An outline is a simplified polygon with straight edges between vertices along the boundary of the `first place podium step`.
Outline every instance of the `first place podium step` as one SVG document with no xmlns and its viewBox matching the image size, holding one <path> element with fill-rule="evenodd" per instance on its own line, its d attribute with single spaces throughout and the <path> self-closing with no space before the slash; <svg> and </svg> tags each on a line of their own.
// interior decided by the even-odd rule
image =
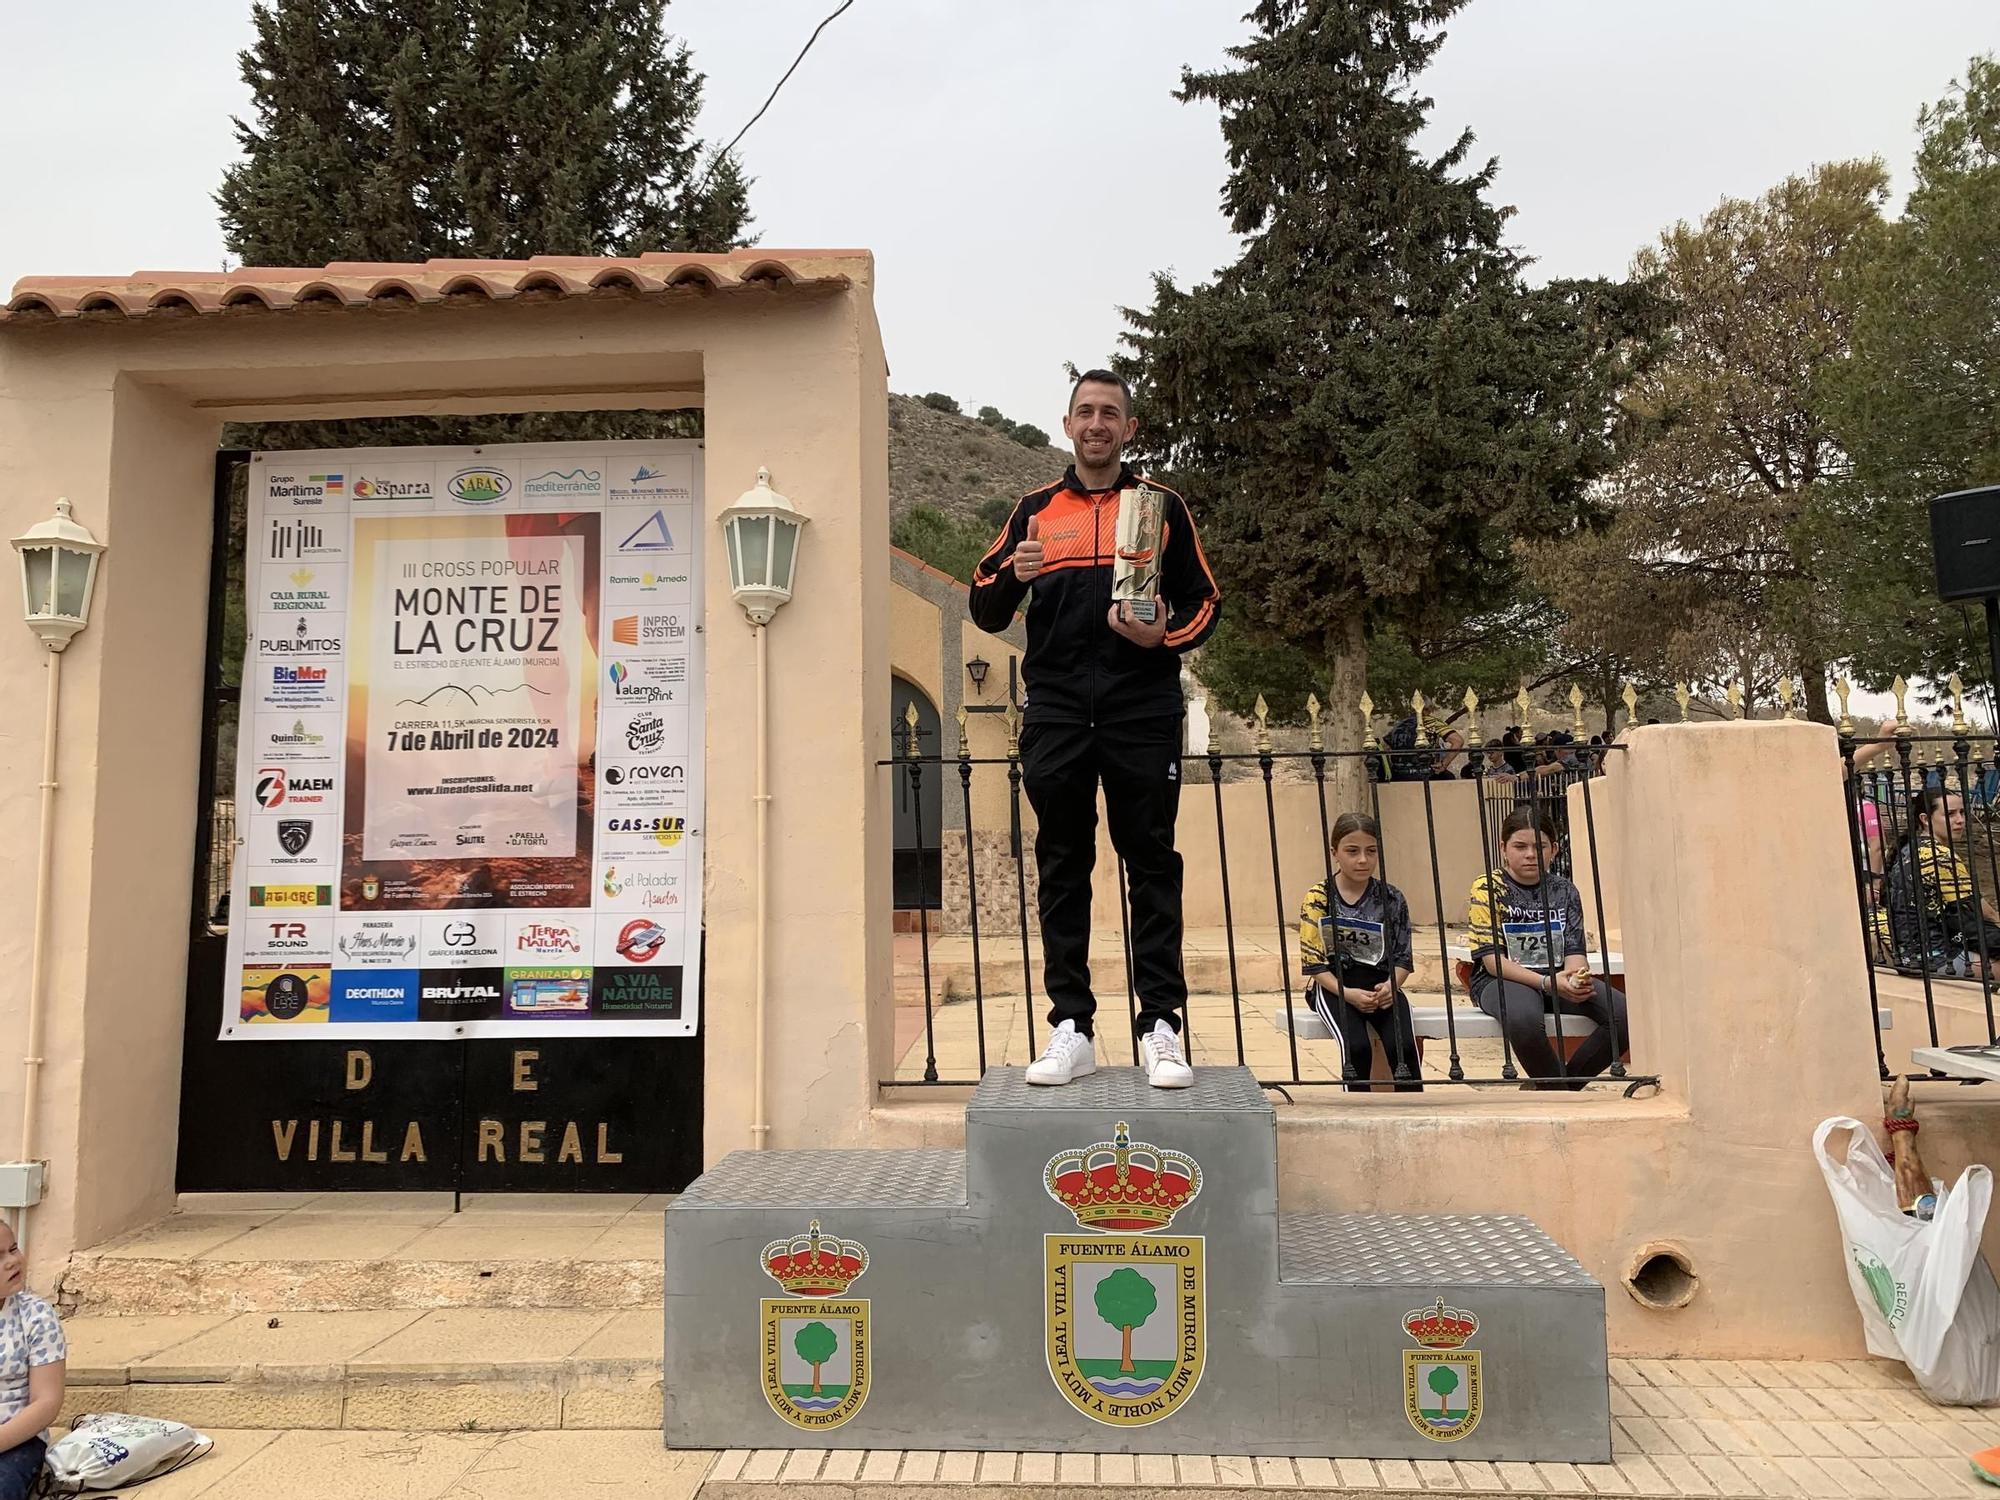
<svg viewBox="0 0 2000 1500">
<path fill-rule="evenodd" d="M 732 1154 L 696 1182 L 666 1213 L 665 1430 L 674 1447 L 835 1447 L 1607 1461 L 1611 1450 L 1602 1287 L 1528 1220 L 1505 1216 L 1279 1215 L 1274 1110 L 1245 1068 L 1200 1069 L 1190 1090 L 1154 1091 L 1139 1070 L 1124 1067 L 1053 1089 L 1027 1087 L 1019 1069 L 991 1070 L 968 1103 L 966 1151 L 810 1151 Z"/>
</svg>

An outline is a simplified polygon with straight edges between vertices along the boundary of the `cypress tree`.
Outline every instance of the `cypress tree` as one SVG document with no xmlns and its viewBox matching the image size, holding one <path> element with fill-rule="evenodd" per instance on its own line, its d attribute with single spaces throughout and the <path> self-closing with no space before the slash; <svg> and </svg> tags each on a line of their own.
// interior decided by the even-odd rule
<svg viewBox="0 0 2000 1500">
<path fill-rule="evenodd" d="M 235 122 L 245 157 L 227 169 L 218 198 L 228 248 L 247 265 L 314 265 L 341 259 L 403 261 L 439 257 L 520 258 L 539 254 L 628 255 L 653 250 L 722 250 L 746 242 L 748 183 L 733 158 L 712 163 L 695 130 L 703 80 L 685 47 L 664 32 L 665 0 L 261 0 L 252 7 L 257 41 L 240 59 L 253 99 L 253 122 Z"/>
<path fill-rule="evenodd" d="M 1588 486 L 1614 462 L 1623 428 L 1616 392 L 1654 353 L 1666 310 L 1647 288 L 1603 279 L 1525 285 L 1525 258 L 1503 238 L 1510 211 L 1489 200 L 1498 163 L 1470 164 L 1470 130 L 1435 157 L 1418 148 L 1432 103 L 1413 86 L 1444 40 L 1442 25 L 1466 0 L 1258 0 L 1248 18 L 1255 31 L 1224 70 L 1184 73 L 1178 98 L 1219 104 L 1230 168 L 1221 203 L 1243 252 L 1211 281 L 1184 291 L 1158 274 L 1151 308 L 1128 311 L 1126 374 L 1135 381 L 1141 445 L 1188 488 L 1237 628 L 1261 646 L 1288 645 L 1315 659 L 1338 745 L 1356 747 L 1371 631 L 1438 637 L 1442 623 L 1504 608 L 1517 592 L 1516 540 L 1562 534 L 1592 520 Z"/>
</svg>

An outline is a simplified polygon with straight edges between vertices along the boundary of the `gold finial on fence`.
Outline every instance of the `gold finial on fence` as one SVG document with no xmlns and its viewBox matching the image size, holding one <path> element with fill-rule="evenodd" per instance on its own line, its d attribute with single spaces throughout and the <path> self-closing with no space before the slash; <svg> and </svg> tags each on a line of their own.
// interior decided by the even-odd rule
<svg viewBox="0 0 2000 1500">
<path fill-rule="evenodd" d="M 1629 680 L 1625 683 L 1622 697 L 1627 713 L 1627 719 L 1626 724 L 1628 728 L 1636 724 L 1637 720 L 1638 695 L 1633 684 Z"/>
<path fill-rule="evenodd" d="M 1690 721 L 1690 706 L 1692 699 L 1688 686 L 1685 682 L 1677 682 L 1674 691 L 1674 697 L 1679 708 L 1681 722 L 1685 723 Z"/>
<path fill-rule="evenodd" d="M 1269 754 L 1272 749 L 1272 741 L 1268 729 L 1268 706 L 1263 695 L 1259 694 L 1254 705 L 1254 716 L 1256 727 L 1256 736 L 1255 747 L 1258 754 L 1263 755 Z"/>
<path fill-rule="evenodd" d="M 1420 689 L 1412 693 L 1410 704 L 1416 719 L 1416 744 L 1430 744 L 1433 740 L 1426 718 L 1426 702 Z"/>
<path fill-rule="evenodd" d="M 1020 752 L 1020 739 L 1021 715 L 1017 706 L 1010 702 L 1006 707 L 1003 717 L 1006 727 L 1008 742 L 1007 754 L 1010 760 L 1018 760 Z"/>
<path fill-rule="evenodd" d="M 1795 692 L 1790 676 L 1780 677 L 1776 692 L 1782 708 L 1782 718 L 1790 720 L 1795 718 L 1794 704 Z"/>
<path fill-rule="evenodd" d="M 919 713 L 913 701 L 907 706 L 904 718 L 907 731 L 906 746 L 906 754 L 913 759 L 921 754 L 918 732 Z"/>
<path fill-rule="evenodd" d="M 1527 683 L 1523 678 L 1514 701 L 1520 724 L 1524 731 L 1530 726 L 1532 713 L 1532 700 Z"/>
<path fill-rule="evenodd" d="M 1744 687 L 1740 678 L 1730 683 L 1725 692 L 1725 699 L 1734 717 L 1740 719 L 1744 717 Z"/>
<path fill-rule="evenodd" d="M 1895 704 L 1895 735 L 1900 738 L 1907 737 L 1913 732 L 1909 721 L 1905 699 L 1908 691 L 1908 684 L 1902 676 L 1898 675 L 1891 684 L 1891 691 Z"/>
<path fill-rule="evenodd" d="M 1372 725 L 1374 705 L 1371 695 L 1365 689 L 1357 702 L 1364 721 L 1363 748 L 1372 749 L 1377 747 L 1377 742 Z"/>
<path fill-rule="evenodd" d="M 1952 703 L 1953 712 L 1951 726 L 1954 736 L 1961 739 L 1965 738 L 1969 735 L 1971 726 L 1963 714 L 1963 685 L 1959 674 L 1953 673 L 1948 680 L 1948 688 Z"/>
<path fill-rule="evenodd" d="M 1842 736 L 1852 736 L 1855 731 L 1855 726 L 1849 712 L 1849 699 L 1852 689 L 1851 679 L 1844 674 L 1835 682 L 1835 690 L 1840 706 L 1840 714 L 1836 730 Z"/>
<path fill-rule="evenodd" d="M 969 714 L 965 706 L 961 705 L 958 709 L 955 716 L 958 732 L 958 755 L 961 760 L 970 759 L 970 748 L 968 730 Z"/>
<path fill-rule="evenodd" d="M 1573 730 L 1580 740 L 1585 732 L 1583 713 L 1584 694 L 1580 686 L 1572 683 L 1567 699 L 1571 704 L 1573 715 Z"/>
<path fill-rule="evenodd" d="M 1309 727 L 1308 745 L 1310 750 L 1316 753 L 1324 750 L 1324 737 L 1322 727 L 1322 718 L 1323 708 L 1315 693 L 1309 694 L 1306 704 Z"/>
<path fill-rule="evenodd" d="M 1477 750 L 1483 743 L 1478 720 L 1479 700 L 1475 691 L 1468 687 L 1462 700 L 1467 716 L 1467 745 Z"/>
</svg>

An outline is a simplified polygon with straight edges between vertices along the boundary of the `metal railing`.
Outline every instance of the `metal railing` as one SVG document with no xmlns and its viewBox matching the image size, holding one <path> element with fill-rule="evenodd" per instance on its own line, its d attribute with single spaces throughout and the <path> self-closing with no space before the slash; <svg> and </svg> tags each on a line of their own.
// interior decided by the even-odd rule
<svg viewBox="0 0 2000 1500">
<path fill-rule="evenodd" d="M 918 813 L 929 798 L 949 798 L 963 826 L 945 831 L 964 840 L 962 861 L 914 861 L 963 889 L 917 892 L 918 905 L 946 911 L 964 930 L 934 937 L 927 923 L 900 939 L 917 947 L 914 979 L 921 983 L 923 1061 L 920 1076 L 881 1079 L 882 1086 L 966 1086 L 985 1074 L 1005 1036 L 989 1029 L 989 998 L 1020 996 L 1021 1024 L 1030 1059 L 1040 1048 L 1036 999 L 1040 986 L 1030 933 L 1038 926 L 1029 892 L 1033 841 L 1022 836 L 1024 787 L 1017 715 L 1009 708 L 1006 756 L 972 756 L 961 710 L 957 756 L 924 753 L 913 737 L 881 767 Z M 1186 846 L 1194 820 L 1187 805 L 1206 781 L 1213 810 L 1227 985 L 1227 1039 L 1209 1051 L 1247 1066 L 1252 1049 L 1246 1042 L 1245 1015 L 1267 1019 L 1246 997 L 1244 951 L 1259 930 L 1274 932 L 1280 1007 L 1266 1022 L 1285 1032 L 1284 1066 L 1257 1070 L 1267 1088 L 1390 1086 L 1394 1080 L 1367 1077 L 1367 1061 L 1329 1077 L 1309 1076 L 1301 1063 L 1301 1037 L 1313 1008 L 1293 961 L 1301 898 L 1312 883 L 1334 877 L 1328 835 L 1340 810 L 1329 803 L 1329 773 L 1343 762 L 1381 760 L 1379 745 L 1346 752 L 1323 747 L 1316 714 L 1309 749 L 1276 751 L 1259 716 L 1257 748 L 1249 753 L 1193 752 L 1182 755 L 1182 808 L 1177 825 L 1183 859 L 1199 857 Z M 1419 1072 L 1423 1084 L 1524 1087 L 1507 1031 L 1471 1002 L 1468 957 L 1453 953 L 1448 912 L 1465 912 L 1470 884 L 1448 901 L 1440 858 L 1440 801 L 1428 781 L 1421 783 L 1422 847 L 1427 851 L 1430 922 L 1413 923 L 1413 938 L 1427 958 L 1434 939 L 1442 1006 L 1425 1008 L 1426 1038 L 1446 1044 L 1444 1076 Z M 1576 787 L 1581 825 L 1562 841 L 1555 868 L 1568 876 L 1579 853 L 1589 854 L 1589 877 L 1579 893 L 1595 919 L 1585 926 L 1596 938 L 1588 956 L 1596 976 L 1614 982 L 1591 781 L 1623 746 L 1573 746 L 1577 763 L 1556 773 L 1485 784 L 1460 815 L 1477 819 L 1477 875 L 1495 868 L 1500 822 L 1518 803 L 1570 830 L 1569 791 Z M 1629 1097 L 1658 1078 L 1628 1070 L 1616 1003 L 1606 1008 L 1611 1062 L 1595 1079 L 1568 1074 L 1569 1044 L 1590 1034 L 1586 1018 L 1551 1004 L 1556 1073 L 1542 1075 L 1546 1087 L 1581 1088 L 1593 1082 L 1614 1085 Z M 1268 848 L 1270 923 L 1251 913 L 1265 901 L 1263 871 L 1232 870 L 1225 783 L 1246 777 L 1263 783 L 1261 855 Z M 940 995 L 933 950 L 960 937 L 969 950 L 971 1038 L 942 1066 L 937 1024 L 943 1007 L 968 1001 Z M 1283 867 L 1277 789 L 1282 781 L 1310 782 L 1319 853 L 1305 870 Z M 1117 859 L 1118 932 L 1129 1021 L 1139 1017 L 1124 861 Z M 1484 1074 L 1467 1068 L 1462 1042 L 1470 1032 L 1486 1038 L 1498 1029 L 1499 1067 Z M 976 814 L 998 778 L 1005 780 L 1005 819 L 983 828 Z M 1219 1020 L 1216 1004 L 1195 1006 L 1192 995 L 1183 1025 L 1192 1058 L 1196 1030 Z M 1369 781 L 1364 809 L 1382 822 L 1383 783 Z M 1385 827 L 1379 877 L 1395 883 Z M 991 859 L 982 864 L 979 834 L 991 833 Z M 1254 884 L 1240 891 L 1234 883 L 1248 874 Z"/>
<path fill-rule="evenodd" d="M 1895 974 L 1920 981 L 1929 1047 L 1941 1047 L 1940 1001 L 1978 993 L 1988 1047 L 2000 1042 L 1995 1020 L 1996 965 L 2000 965 L 2000 760 L 1990 739 L 1975 739 L 1960 713 L 1949 733 L 1915 733 L 1904 720 L 1892 733 L 1861 738 L 1844 722 L 1838 741 L 1843 762 L 1845 812 L 1861 937 L 1869 978 L 1870 1025 L 1882 1078 L 1893 1077 L 1880 1032 L 1881 975 Z M 1914 1072 L 1911 1078 L 1942 1077 L 1931 1072 Z"/>
</svg>

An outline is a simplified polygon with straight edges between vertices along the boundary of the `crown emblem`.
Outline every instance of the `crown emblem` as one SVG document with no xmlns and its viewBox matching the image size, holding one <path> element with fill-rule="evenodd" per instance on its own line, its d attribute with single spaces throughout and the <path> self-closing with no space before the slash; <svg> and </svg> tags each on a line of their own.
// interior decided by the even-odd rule
<svg viewBox="0 0 2000 1500">
<path fill-rule="evenodd" d="M 822 1235 L 819 1221 L 814 1219 L 804 1235 L 771 1242 L 762 1253 L 762 1267 L 791 1297 L 824 1298 L 840 1296 L 869 1267 L 868 1251 L 857 1242 Z"/>
<path fill-rule="evenodd" d="M 312 581 L 315 575 L 312 570 L 304 568 L 298 568 L 288 575 L 290 581 L 297 587 L 302 588 Z"/>
<path fill-rule="evenodd" d="M 1044 1180 L 1049 1195 L 1069 1210 L 1080 1227 L 1102 1231 L 1153 1232 L 1168 1228 L 1176 1214 L 1194 1200 L 1202 1187 L 1199 1165 L 1186 1154 L 1131 1140 L 1126 1121 L 1116 1124 L 1113 1140 L 1057 1154 L 1046 1166 Z"/>
<path fill-rule="evenodd" d="M 1470 1311 L 1447 1307 L 1440 1296 L 1432 1307 L 1411 1310 L 1404 1315 L 1403 1326 L 1416 1342 L 1425 1348 L 1438 1349 L 1457 1349 L 1465 1345 L 1477 1332 L 1479 1325 L 1478 1317 Z"/>
</svg>

